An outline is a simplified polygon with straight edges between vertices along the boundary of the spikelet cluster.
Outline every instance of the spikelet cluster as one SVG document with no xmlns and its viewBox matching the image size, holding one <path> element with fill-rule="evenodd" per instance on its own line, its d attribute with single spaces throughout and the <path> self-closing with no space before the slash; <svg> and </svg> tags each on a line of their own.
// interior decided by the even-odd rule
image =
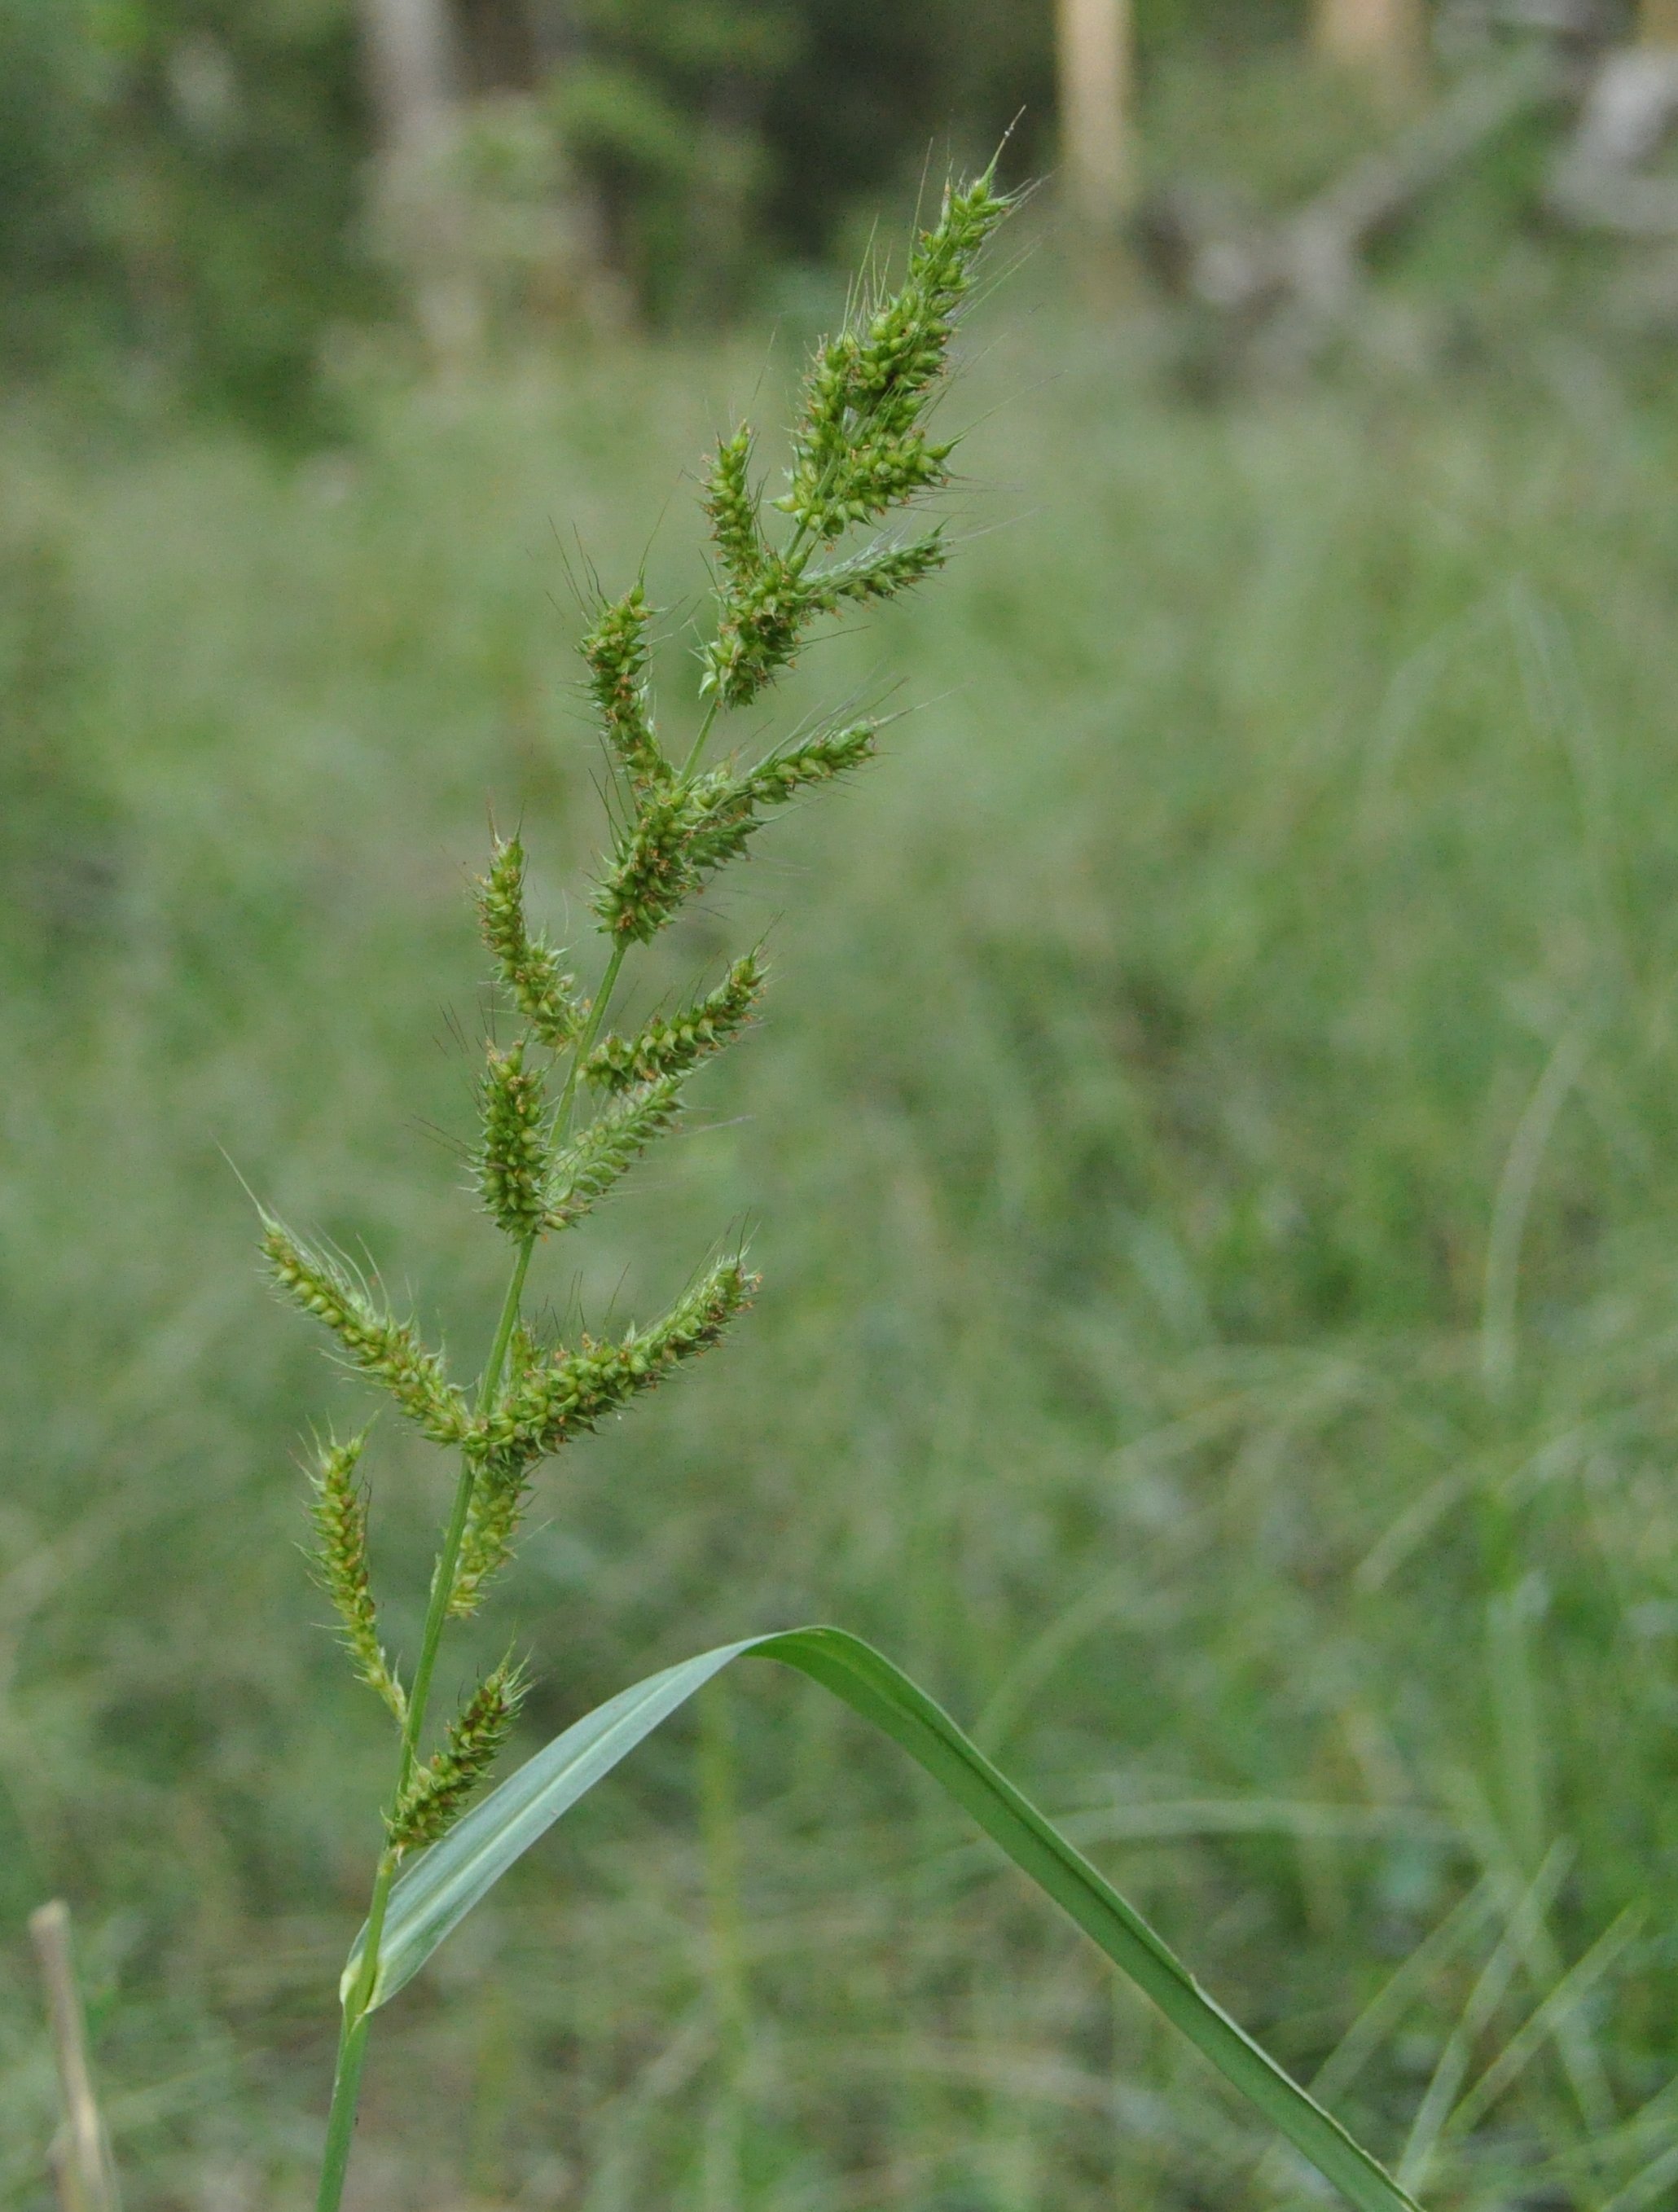
<svg viewBox="0 0 1678 2212">
<path fill-rule="evenodd" d="M 562 956 L 540 936 L 532 937 L 526 924 L 524 890 L 526 855 L 517 837 L 494 845 L 490 867 L 474 886 L 483 934 L 496 963 L 500 977 L 538 1040 L 550 1049 L 560 1050 L 578 1035 L 587 1014 L 587 1005 L 576 996 L 575 978 L 562 969 Z"/>
<path fill-rule="evenodd" d="M 465 1442 L 471 1421 L 463 1395 L 447 1378 L 441 1358 L 422 1343 L 411 1325 L 384 1313 L 342 1267 L 305 1245 L 276 1219 L 265 1218 L 261 1247 L 277 1285 L 300 1307 L 326 1323 L 353 1364 L 390 1393 L 404 1413 L 435 1442 L 447 1445 Z"/>
<path fill-rule="evenodd" d="M 737 1259 L 718 1263 L 659 1320 L 644 1329 L 631 1329 L 621 1341 L 598 1343 L 585 1337 L 579 1351 L 560 1349 L 522 1372 L 482 1427 L 487 1451 L 523 1457 L 527 1464 L 552 1455 L 577 1435 L 591 1431 L 676 1366 L 717 1343 L 731 1320 L 750 1303 L 757 1282 Z"/>
<path fill-rule="evenodd" d="M 666 786 L 673 780 L 674 771 L 659 744 L 653 724 L 647 676 L 651 610 L 639 583 L 624 599 L 605 605 L 579 648 L 589 671 L 589 687 L 607 738 L 635 790 L 645 791 Z"/>
<path fill-rule="evenodd" d="M 544 1224 L 555 1231 L 568 1228 L 589 1212 L 629 1169 L 649 1143 L 672 1126 L 680 1110 L 680 1077 L 668 1074 L 629 1091 L 592 1121 L 578 1138 L 556 1157 L 545 1187 Z"/>
<path fill-rule="evenodd" d="M 721 768 L 654 795 L 620 831 L 608 870 L 592 901 L 604 928 L 617 940 L 650 941 L 714 872 L 743 853 L 766 810 L 785 804 L 803 787 L 820 783 L 860 764 L 876 750 L 878 724 L 867 720 L 786 747 L 743 776 Z"/>
<path fill-rule="evenodd" d="M 917 240 L 902 289 L 820 347 L 808 379 L 787 491 L 776 503 L 809 535 L 824 543 L 922 493 L 946 484 L 951 443 L 933 441 L 924 426 L 928 407 L 944 375 L 958 307 L 970 289 L 976 259 L 1012 204 L 988 173 L 964 189 L 946 190 L 937 224 Z"/>
<path fill-rule="evenodd" d="M 505 1660 L 478 1684 L 449 1726 L 444 1744 L 411 1777 L 386 1820 L 387 1838 L 397 1854 L 437 1841 L 453 1823 L 485 1779 L 512 1728 L 526 1688 L 522 1671 Z"/>
<path fill-rule="evenodd" d="M 486 1209 L 505 1234 L 517 1243 L 527 1243 L 539 1233 L 547 1222 L 550 1146 L 544 1085 L 540 1068 L 527 1066 L 522 1042 L 503 1054 L 490 1047 L 480 1090 L 481 1140 L 475 1162 L 477 1180 Z"/>
<path fill-rule="evenodd" d="M 702 690 L 731 708 L 746 705 L 794 660 L 805 631 L 818 617 L 838 612 L 844 605 L 892 599 L 941 568 L 947 559 L 947 543 L 941 530 L 902 543 L 883 540 L 825 569 L 811 570 L 802 556 L 776 554 L 763 545 L 751 567 L 729 567 L 729 584 L 720 601 L 716 636 L 701 649 Z"/>
<path fill-rule="evenodd" d="M 593 1088 L 620 1091 L 668 1076 L 682 1074 L 733 1041 L 749 1019 L 764 986 L 764 968 L 755 952 L 735 961 L 722 983 L 672 1017 L 654 1017 L 631 1039 L 611 1035 L 593 1050 L 584 1064 L 584 1074 Z"/>
<path fill-rule="evenodd" d="M 358 1676 L 382 1698 L 399 1724 L 405 1717 L 407 1698 L 380 1642 L 368 1568 L 367 1500 L 356 1476 L 367 1436 L 365 1431 L 343 1444 L 330 1440 L 320 1450 L 311 1479 L 311 1516 L 315 1538 L 313 1557 L 318 1579 L 331 1600 L 339 1619 L 339 1633 Z"/>
</svg>

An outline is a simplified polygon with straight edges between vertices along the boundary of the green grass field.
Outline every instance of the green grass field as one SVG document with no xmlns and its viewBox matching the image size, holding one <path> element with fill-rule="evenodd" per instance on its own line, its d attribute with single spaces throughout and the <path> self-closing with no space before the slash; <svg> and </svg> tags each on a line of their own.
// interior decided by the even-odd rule
<svg viewBox="0 0 1678 2212">
<path fill-rule="evenodd" d="M 1678 1109 L 1675 427 L 1593 386 L 1329 387 L 1191 410 L 1051 310 L 992 308 L 964 389 L 967 549 L 917 605 L 808 657 L 802 702 L 858 691 L 911 707 L 857 788 L 769 835 L 728 917 L 702 914 L 647 964 L 673 990 L 763 927 L 777 973 L 762 1032 L 705 1079 L 695 1127 L 546 1277 L 556 1307 L 646 1314 L 720 1236 L 746 1227 L 766 1289 L 731 1349 L 545 1479 L 537 1532 L 480 1637 L 550 1654 L 521 1732 L 530 1746 L 626 1680 L 714 1640 L 812 1618 L 854 1627 L 917 1672 L 1259 2031 L 1440 2209 L 1653 2212 L 1678 2185 Z M 499 1295 L 499 1246 L 462 1196 L 481 963 L 463 893 L 495 818 L 520 821 L 554 918 L 598 838 L 600 766 L 575 693 L 578 580 L 625 581 L 644 551 L 666 618 L 666 719 L 692 719 L 681 608 L 702 579 L 690 477 L 706 440 L 781 374 L 750 347 L 507 368 L 469 395 L 368 392 L 354 446 L 295 465 L 204 433 L 136 453 L 21 414 L 0 461 L 0 847 L 4 863 L 3 1378 L 9 1472 L 0 1505 L 0 2194 L 41 2206 L 52 2087 L 21 1918 L 54 1891 L 76 1905 L 130 2204 L 241 2212 L 303 2203 L 323 2118 L 337 1966 L 360 1914 L 386 1757 L 377 1708 L 343 1675 L 303 1567 L 299 1436 L 353 1396 L 260 1285 L 240 1184 L 358 1249 L 474 1357 Z M 532 1857 L 390 2014 L 374 2055 L 352 2200 L 372 2212 L 497 2205 L 596 2212 L 1271 2212 L 1322 2199 L 1089 1949 L 847 1717 L 781 1680 L 749 1683 L 647 1748 Z M 374 1534 L 400 1644 L 451 1470 L 384 1424 Z"/>
</svg>

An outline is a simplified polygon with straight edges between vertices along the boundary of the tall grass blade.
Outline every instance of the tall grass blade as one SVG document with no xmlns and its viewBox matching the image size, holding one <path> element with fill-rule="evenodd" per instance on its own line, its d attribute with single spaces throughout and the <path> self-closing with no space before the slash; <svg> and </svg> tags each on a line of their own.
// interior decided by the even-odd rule
<svg viewBox="0 0 1678 2212">
<path fill-rule="evenodd" d="M 1413 2199 L 1205 1993 L 1156 1932 L 998 1771 L 941 1709 L 867 1644 L 833 1627 L 811 1627 L 724 1645 L 662 1672 L 623 1692 L 562 1734 L 483 1801 L 394 1885 L 368 2009 L 382 2005 L 405 1984 L 502 1873 L 562 1814 L 664 1720 L 736 1657 L 777 1659 L 820 1684 L 897 1742 L 1153 2001 L 1224 2075 L 1361 2212 L 1418 2212 Z M 341 1984 L 346 1997 L 356 1989 L 363 1951 L 358 1937 Z"/>
</svg>

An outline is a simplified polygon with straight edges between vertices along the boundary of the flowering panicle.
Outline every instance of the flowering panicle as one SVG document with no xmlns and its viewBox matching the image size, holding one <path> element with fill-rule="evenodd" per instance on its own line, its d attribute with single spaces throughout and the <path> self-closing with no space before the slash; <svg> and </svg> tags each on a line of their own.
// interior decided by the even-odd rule
<svg viewBox="0 0 1678 2212">
<path fill-rule="evenodd" d="M 565 1047 L 580 1033 L 587 1007 L 575 995 L 574 977 L 562 970 L 562 956 L 541 938 L 529 935 L 524 901 L 525 854 L 520 839 L 495 842 L 489 869 L 475 886 L 483 935 L 496 961 L 501 978 L 540 1042 L 555 1051 Z"/>
<path fill-rule="evenodd" d="M 930 441 L 923 418 L 944 376 L 958 309 L 970 288 L 976 258 L 1012 206 L 988 172 L 964 190 L 946 189 L 937 224 L 915 245 L 904 283 L 897 293 L 821 346 L 806 385 L 803 418 L 795 433 L 788 489 L 775 504 L 793 516 L 803 535 L 830 544 L 853 525 L 878 518 L 892 507 L 946 483 L 952 443 Z"/>
<path fill-rule="evenodd" d="M 356 1480 L 364 1438 L 321 1448 L 311 1479 L 314 1558 L 356 1673 L 383 1698 L 402 1731 L 400 1778 L 380 1881 L 388 1886 L 395 1857 L 442 1837 L 487 1774 L 516 1717 L 523 1677 L 505 1662 L 478 1683 L 429 1759 L 420 1764 L 427 1700 L 446 1618 L 471 1615 L 514 1551 L 537 1467 L 717 1341 L 754 1294 L 757 1281 L 737 1256 L 712 1265 L 658 1321 L 610 1341 L 581 1335 L 575 1349 L 540 1339 L 523 1322 L 520 1304 L 538 1240 L 582 1220 L 678 1116 L 685 1079 L 746 1028 L 764 985 L 757 951 L 734 960 L 720 984 L 621 1036 L 603 1030 L 629 948 L 652 940 L 718 871 L 740 856 L 772 811 L 864 763 L 878 749 L 874 720 L 808 726 L 748 766 L 735 754 L 704 765 L 704 748 L 718 715 L 750 705 L 791 663 L 817 619 L 898 596 L 942 568 L 949 549 L 941 528 L 831 551 L 848 530 L 947 481 L 951 444 L 933 442 L 926 425 L 976 256 L 1009 206 L 988 176 L 945 196 L 937 223 L 917 240 L 900 293 L 868 307 L 820 349 L 806 384 L 786 493 L 771 511 L 754 469 L 754 432 L 744 424 L 715 447 L 702 495 L 714 550 L 715 627 L 701 653 L 703 717 L 687 764 L 678 769 L 660 743 L 648 680 L 653 611 L 641 585 L 598 605 L 581 647 L 590 697 L 616 766 L 611 841 L 590 901 L 612 951 L 592 1004 L 565 966 L 566 955 L 529 926 L 522 840 L 497 838 L 474 891 L 481 931 L 519 1023 L 509 1048 L 490 1044 L 478 1083 L 479 1132 L 471 1166 L 483 1207 L 518 1253 L 487 1366 L 470 1402 L 411 1323 L 390 1315 L 353 1267 L 312 1249 L 264 1212 L 261 1248 L 278 1287 L 330 1328 L 347 1361 L 386 1391 L 429 1438 L 462 1452 L 454 1507 L 435 1565 L 423 1638 L 407 1691 L 380 1644 L 368 1565 L 367 1499 Z M 576 1114 L 586 1087 L 596 1104 L 591 1119 Z"/>
<path fill-rule="evenodd" d="M 301 1309 L 323 1321 L 336 1335 L 350 1361 L 389 1392 L 404 1412 L 433 1440 L 444 1444 L 459 1444 L 466 1436 L 471 1420 L 462 1393 L 447 1381 L 441 1356 L 423 1346 L 411 1325 L 384 1314 L 340 1266 L 310 1249 L 271 1217 L 265 1217 L 262 1248 L 276 1282 Z"/>
<path fill-rule="evenodd" d="M 484 1779 L 510 1732 L 526 1686 L 522 1670 L 505 1660 L 483 1678 L 449 1726 L 444 1745 L 413 1772 L 386 1822 L 388 1841 L 397 1853 L 439 1840 L 459 1816 Z"/>
<path fill-rule="evenodd" d="M 611 1035 L 593 1049 L 584 1064 L 583 1074 L 594 1088 L 621 1091 L 663 1076 L 681 1073 L 727 1045 L 744 1028 L 763 988 L 764 969 L 755 952 L 734 962 L 722 984 L 671 1017 L 654 1017 L 633 1039 Z"/>
<path fill-rule="evenodd" d="M 680 1074 L 668 1074 L 641 1086 L 601 1113 L 555 1159 L 543 1194 L 543 1224 L 556 1231 L 568 1228 L 590 1211 L 653 1139 L 672 1125 L 680 1109 Z"/>
<path fill-rule="evenodd" d="M 590 671 L 589 690 L 602 720 L 606 736 L 636 792 L 656 790 L 672 782 L 675 773 L 659 743 L 652 723 L 647 680 L 648 639 L 652 612 L 639 583 L 624 598 L 605 606 L 579 648 Z"/>
<path fill-rule="evenodd" d="M 406 1699 L 401 1683 L 380 1644 L 368 1568 L 366 1494 L 356 1480 L 356 1468 L 367 1437 L 365 1431 L 342 1445 L 331 1440 L 319 1450 L 318 1465 L 310 1478 L 313 1492 L 310 1511 L 315 1535 L 314 1559 L 319 1581 L 331 1600 L 339 1619 L 341 1640 L 350 1654 L 356 1674 L 383 1699 L 399 1724 L 406 1715 Z"/>
<path fill-rule="evenodd" d="M 544 1083 L 540 1069 L 526 1066 L 522 1042 L 504 1054 L 490 1047 L 480 1086 L 481 1141 L 474 1163 L 478 1187 L 487 1210 L 504 1233 L 517 1243 L 527 1243 L 542 1231 L 547 1218 L 546 1188 L 550 1151 Z"/>
</svg>

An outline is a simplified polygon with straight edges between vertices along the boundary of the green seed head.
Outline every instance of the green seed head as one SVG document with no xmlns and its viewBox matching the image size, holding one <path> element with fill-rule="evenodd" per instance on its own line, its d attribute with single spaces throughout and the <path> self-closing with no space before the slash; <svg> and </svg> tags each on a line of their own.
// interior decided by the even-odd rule
<svg viewBox="0 0 1678 2212">
<path fill-rule="evenodd" d="M 541 1070 L 526 1066 L 522 1042 L 504 1054 L 490 1048 L 480 1089 L 481 1140 L 475 1164 L 478 1187 L 486 1208 L 503 1233 L 518 1243 L 527 1243 L 540 1232 L 546 1220 L 545 1188 L 550 1160 L 547 1114 Z"/>
<path fill-rule="evenodd" d="M 356 1479 L 367 1431 L 342 1444 L 331 1441 L 320 1450 L 311 1480 L 313 1493 L 310 1510 L 315 1540 L 313 1557 L 319 1582 L 330 1596 L 338 1616 L 340 1635 L 358 1676 L 381 1697 L 399 1724 L 405 1717 L 406 1700 L 403 1687 L 378 1640 L 375 1607 L 368 1574 L 367 1495 Z"/>
<path fill-rule="evenodd" d="M 410 1323 L 398 1321 L 378 1308 L 344 1267 L 309 1249 L 272 1217 L 265 1217 L 261 1248 L 277 1286 L 304 1310 L 321 1320 L 334 1333 L 350 1363 L 389 1392 L 404 1413 L 436 1443 L 453 1445 L 465 1440 L 471 1424 L 463 1395 L 447 1378 L 441 1355 L 426 1348 Z"/>
<path fill-rule="evenodd" d="M 526 1687 L 522 1670 L 504 1661 L 481 1681 L 450 1725 L 444 1745 L 414 1773 L 386 1822 L 389 1844 L 398 1854 L 441 1838 L 487 1777 L 514 1724 Z"/>
<path fill-rule="evenodd" d="M 587 1010 L 575 994 L 575 978 L 562 969 L 562 954 L 527 930 L 524 897 L 525 853 L 517 837 L 495 844 L 489 869 L 475 886 L 483 936 L 495 959 L 501 979 L 540 1042 L 552 1050 L 561 1049 L 578 1035 Z"/>
<path fill-rule="evenodd" d="M 930 441 L 922 423 L 945 374 L 958 310 L 971 287 L 979 255 L 1012 206 L 988 174 L 964 190 L 946 189 L 939 222 L 916 242 L 902 289 L 820 348 L 807 380 L 787 491 L 777 502 L 810 537 L 829 543 L 851 526 L 947 482 L 951 444 Z"/>
<path fill-rule="evenodd" d="M 619 1091 L 689 1069 L 702 1059 L 722 1049 L 746 1024 L 764 984 L 764 969 L 755 952 L 735 961 L 723 983 L 672 1017 L 655 1017 L 631 1040 L 611 1034 L 592 1052 L 583 1068 L 587 1080 L 597 1088 Z"/>
<path fill-rule="evenodd" d="M 758 1281 L 736 1260 L 718 1264 L 657 1322 L 644 1331 L 633 1330 L 619 1343 L 598 1344 L 586 1338 L 575 1352 L 562 1349 L 519 1378 L 480 1430 L 484 1451 L 522 1459 L 526 1466 L 553 1455 L 575 1436 L 587 1432 L 679 1364 L 718 1342 L 730 1321 L 750 1303 Z"/>
<path fill-rule="evenodd" d="M 675 775 L 658 741 L 652 722 L 647 681 L 648 640 L 652 612 L 639 583 L 625 598 L 605 606 L 579 648 L 589 669 L 589 688 L 609 742 L 637 793 L 668 786 Z"/>
<path fill-rule="evenodd" d="M 680 1073 L 669 1073 L 630 1091 L 602 1112 L 553 1162 L 544 1189 L 541 1219 L 545 1227 L 567 1230 L 590 1211 L 629 1169 L 645 1147 L 674 1123 L 680 1109 Z"/>
</svg>

